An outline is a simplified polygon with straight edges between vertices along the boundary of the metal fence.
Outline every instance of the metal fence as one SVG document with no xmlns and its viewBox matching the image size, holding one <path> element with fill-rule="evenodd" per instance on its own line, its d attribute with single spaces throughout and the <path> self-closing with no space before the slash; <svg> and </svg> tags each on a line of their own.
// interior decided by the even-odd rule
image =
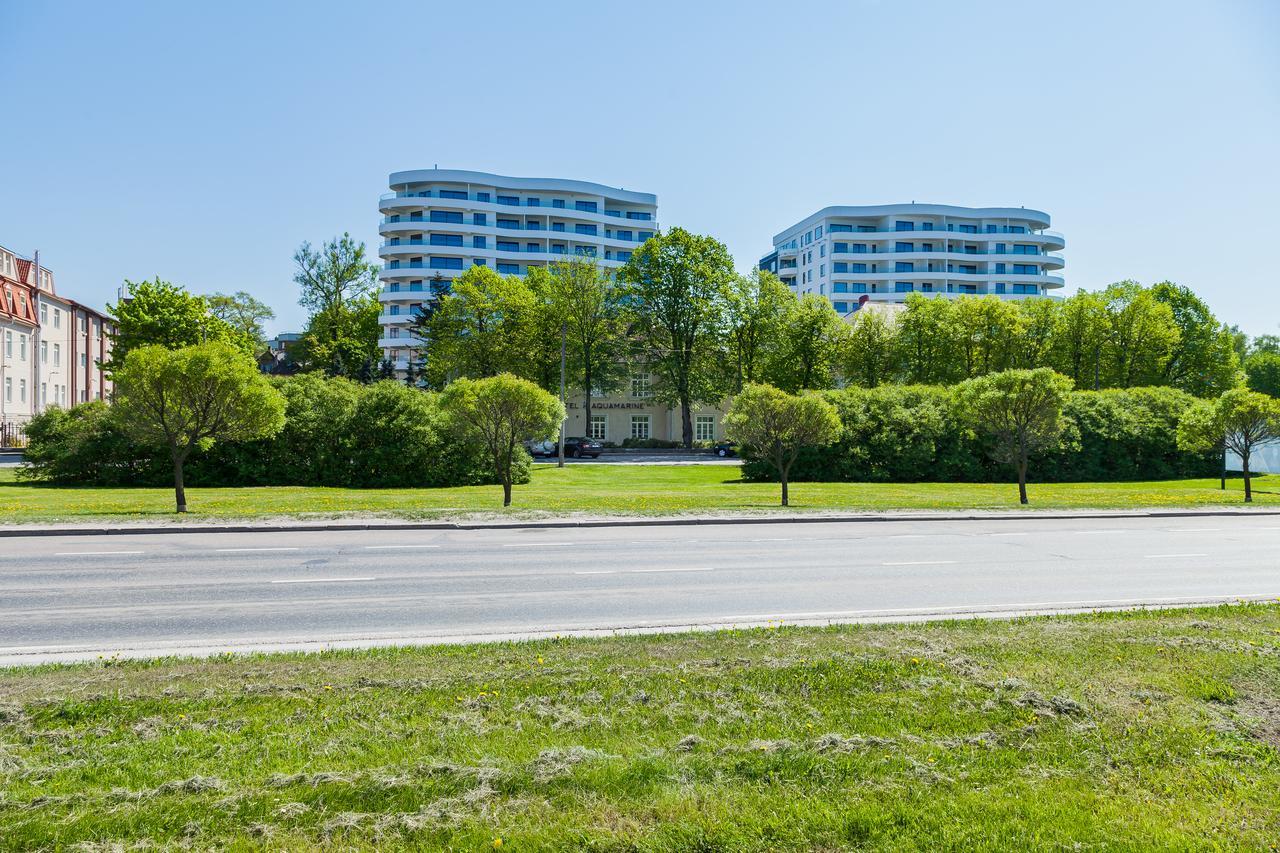
<svg viewBox="0 0 1280 853">
<path fill-rule="evenodd" d="M 10 421 L 2 421 L 0 425 L 0 448 L 26 447 L 27 443 L 25 431 L 25 423 Z"/>
</svg>

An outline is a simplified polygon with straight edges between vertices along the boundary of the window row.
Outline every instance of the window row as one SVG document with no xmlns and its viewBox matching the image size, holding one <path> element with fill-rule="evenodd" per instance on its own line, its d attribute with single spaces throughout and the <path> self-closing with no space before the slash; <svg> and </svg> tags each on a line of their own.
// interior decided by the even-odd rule
<svg viewBox="0 0 1280 853">
<path fill-rule="evenodd" d="M 464 190 L 440 190 L 397 193 L 397 198 L 416 197 L 429 198 L 434 197 L 459 200 L 472 200 L 484 203 L 494 203 L 494 195 L 486 191 L 479 191 L 469 194 Z M 527 196 L 522 199 L 518 196 L 503 194 L 496 194 L 496 204 L 511 206 L 540 207 L 548 206 L 553 209 L 569 209 L 567 202 L 571 200 L 560 198 L 548 198 L 549 205 L 543 205 L 542 196 Z M 627 211 L 605 208 L 604 215 L 639 221 L 652 221 L 653 213 L 645 211 Z M 594 201 L 573 200 L 572 209 L 584 212 L 599 213 L 600 209 L 599 203 Z"/>
<path fill-rule="evenodd" d="M 715 415 L 697 415 L 694 419 L 694 437 L 696 441 L 715 441 Z M 635 439 L 647 439 L 651 437 L 652 416 L 644 414 L 630 416 L 628 437 Z M 599 441 L 609 440 L 607 415 L 593 415 L 587 428 L 587 438 Z"/>
</svg>

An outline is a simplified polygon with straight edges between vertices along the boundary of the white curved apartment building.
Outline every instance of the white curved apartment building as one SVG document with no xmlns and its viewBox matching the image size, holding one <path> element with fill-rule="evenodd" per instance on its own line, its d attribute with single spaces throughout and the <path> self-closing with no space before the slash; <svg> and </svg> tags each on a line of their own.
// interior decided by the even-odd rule
<svg viewBox="0 0 1280 853">
<path fill-rule="evenodd" d="M 1024 208 L 976 208 L 914 203 L 890 205 L 826 207 L 774 236 L 774 250 L 761 259 L 759 267 L 776 273 L 797 294 L 816 293 L 827 297 L 841 314 L 857 309 L 863 294 L 872 302 L 902 302 L 912 292 L 937 295 L 992 294 L 1011 299 L 1050 295 L 1065 284 L 1062 277 L 1064 237 L 1047 229 L 1051 219 L 1047 213 Z"/>
<path fill-rule="evenodd" d="M 391 173 L 389 194 L 382 196 L 379 256 L 383 259 L 380 321 L 383 330 L 379 345 L 400 371 L 406 370 L 415 342 L 411 335 L 412 320 L 425 301 L 472 265 L 488 265 L 503 274 L 525 274 L 530 267 L 550 264 L 568 255 L 582 254 L 596 257 L 604 267 L 620 267 L 634 250 L 658 230 L 656 196 L 583 181 L 546 178 L 520 178 L 463 170 L 430 169 Z"/>
</svg>

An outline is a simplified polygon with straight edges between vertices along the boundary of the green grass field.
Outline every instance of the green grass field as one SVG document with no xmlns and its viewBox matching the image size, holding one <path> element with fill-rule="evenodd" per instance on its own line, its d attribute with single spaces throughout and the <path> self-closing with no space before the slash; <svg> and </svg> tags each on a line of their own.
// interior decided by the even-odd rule
<svg viewBox="0 0 1280 853">
<path fill-rule="evenodd" d="M 1041 849 L 1269 849 L 1280 829 L 1280 605 L 1240 605 L 1193 610 L 920 625 L 765 629 L 711 633 L 182 661 L 132 662 L 0 671 L 0 849 L 493 849 L 633 851 Z"/>
<path fill-rule="evenodd" d="M 516 487 L 510 514 L 664 514 L 780 510 L 777 484 L 741 482 L 734 466 L 662 465 L 649 466 L 578 464 L 559 469 L 552 464 L 536 464 L 530 484 Z M 193 488 L 186 490 L 192 517 L 231 518 L 269 515 L 324 516 L 371 514 L 418 518 L 433 518 L 502 511 L 499 486 L 427 489 L 354 489 L 309 487 Z M 0 469 L 0 523 L 41 522 L 61 520 L 173 518 L 171 488 L 82 488 L 37 486 L 15 481 L 14 469 Z M 792 485 L 790 512 L 829 510 L 866 511 L 960 509 L 1018 509 L 1015 484 L 951 484 L 800 483 Z M 1031 508 L 1125 508 L 1239 505 L 1242 499 L 1242 483 L 1228 479 L 1227 492 L 1220 491 L 1218 480 L 1030 485 Z M 1280 492 L 1261 477 L 1255 483 L 1255 502 L 1260 505 L 1280 505 Z"/>
</svg>

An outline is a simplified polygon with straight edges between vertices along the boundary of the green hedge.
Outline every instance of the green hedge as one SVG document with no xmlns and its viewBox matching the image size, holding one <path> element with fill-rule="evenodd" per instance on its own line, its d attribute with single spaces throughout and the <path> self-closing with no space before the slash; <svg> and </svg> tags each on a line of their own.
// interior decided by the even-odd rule
<svg viewBox="0 0 1280 853">
<path fill-rule="evenodd" d="M 269 440 L 221 445 L 193 455 L 186 466 L 186 484 L 196 486 L 298 485 L 371 488 L 452 486 L 496 482 L 480 448 L 460 442 L 445 430 L 436 394 L 419 391 L 389 380 L 367 386 L 314 374 L 275 379 L 286 400 L 286 424 L 280 433 Z M 95 402 L 76 406 L 69 410 L 52 409 L 32 420 L 27 430 L 30 440 L 22 477 L 59 484 L 130 485 L 170 485 L 173 477 L 166 450 L 135 445 L 124 435 L 105 403 Z M 528 456 L 522 454 L 516 482 L 528 482 Z"/>
<path fill-rule="evenodd" d="M 944 387 L 887 385 L 872 389 L 852 388 L 822 393 L 838 408 L 845 434 L 835 446 L 803 449 L 791 473 L 792 480 L 852 482 L 987 482 L 1011 480 L 1012 471 L 991 461 L 982 440 L 960 425 L 952 406 L 950 391 Z M 1179 451 L 1175 443 L 1178 418 L 1196 398 L 1175 389 L 1158 387 L 1117 390 L 1072 392 L 1063 408 L 1067 423 L 1062 446 L 1032 461 L 1030 476 L 1040 482 L 1121 481 L 1215 476 L 1221 469 L 1221 458 L 1215 454 L 1196 454 Z M 776 480 L 776 472 L 744 450 L 744 479 L 759 481 Z"/>
</svg>

